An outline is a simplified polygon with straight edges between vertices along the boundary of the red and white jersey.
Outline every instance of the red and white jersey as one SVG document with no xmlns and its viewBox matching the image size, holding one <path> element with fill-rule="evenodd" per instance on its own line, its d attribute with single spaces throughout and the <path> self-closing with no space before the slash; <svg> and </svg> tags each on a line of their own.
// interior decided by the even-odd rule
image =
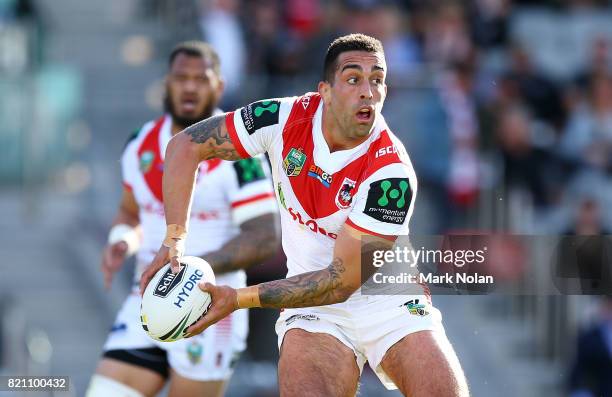
<svg viewBox="0 0 612 397">
<path fill-rule="evenodd" d="M 240 232 L 239 226 L 243 222 L 261 215 L 278 211 L 269 174 L 269 169 L 266 159 L 262 156 L 251 159 L 233 162 L 216 159 L 204 161 L 200 164 L 194 192 L 185 254 L 197 256 L 216 250 Z M 149 264 L 161 245 L 166 231 L 162 193 L 162 179 L 165 150 L 171 137 L 171 116 L 164 116 L 159 119 L 145 124 L 136 135 L 125 147 L 121 160 L 123 182 L 125 187 L 131 190 L 139 206 L 139 215 L 143 233 L 143 240 L 137 255 L 137 268 L 135 274 L 135 281 L 139 280 L 144 267 Z M 238 287 L 246 286 L 246 274 L 241 270 L 217 276 L 217 283 Z"/>
<path fill-rule="evenodd" d="M 322 133 L 323 103 L 319 94 L 309 93 L 300 97 L 282 98 L 256 102 L 228 114 L 225 121 L 233 143 L 239 153 L 246 158 L 268 151 L 270 157 L 275 190 L 281 209 L 283 248 L 288 259 L 288 277 L 305 272 L 325 268 L 331 263 L 335 239 L 344 223 L 367 234 L 378 235 L 392 239 L 399 235 L 408 235 L 408 225 L 416 195 L 417 183 L 413 168 L 403 145 L 392 133 L 380 114 L 376 118 L 373 131 L 366 141 L 351 149 L 331 153 Z"/>
</svg>

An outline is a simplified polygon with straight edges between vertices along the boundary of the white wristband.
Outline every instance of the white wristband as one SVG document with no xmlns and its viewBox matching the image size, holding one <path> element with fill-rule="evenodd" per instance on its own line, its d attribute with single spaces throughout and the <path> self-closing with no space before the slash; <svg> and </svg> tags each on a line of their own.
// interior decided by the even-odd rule
<svg viewBox="0 0 612 397">
<path fill-rule="evenodd" d="M 127 256 L 134 254 L 138 249 L 140 245 L 140 238 L 138 233 L 135 228 L 129 225 L 125 224 L 117 224 L 111 228 L 108 237 L 108 244 L 111 245 L 123 241 L 127 244 L 128 247 Z"/>
</svg>

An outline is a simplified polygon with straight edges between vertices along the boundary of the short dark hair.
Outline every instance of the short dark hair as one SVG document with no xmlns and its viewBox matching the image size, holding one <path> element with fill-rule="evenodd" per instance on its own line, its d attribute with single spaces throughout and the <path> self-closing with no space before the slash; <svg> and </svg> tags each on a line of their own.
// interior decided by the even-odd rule
<svg viewBox="0 0 612 397">
<path fill-rule="evenodd" d="M 200 57 L 210 62 L 212 68 L 217 75 L 220 75 L 220 60 L 218 55 L 212 46 L 207 43 L 200 41 L 193 40 L 182 42 L 176 45 L 170 54 L 168 60 L 168 66 L 171 67 L 176 57 L 180 54 L 184 54 L 195 57 Z"/>
<path fill-rule="evenodd" d="M 337 67 L 337 59 L 341 53 L 351 51 L 363 51 L 373 53 L 381 53 L 384 57 L 384 51 L 382 43 L 378 39 L 359 33 L 355 33 L 336 38 L 328 47 L 324 62 L 323 76 L 323 80 L 333 84 L 335 71 Z"/>
</svg>

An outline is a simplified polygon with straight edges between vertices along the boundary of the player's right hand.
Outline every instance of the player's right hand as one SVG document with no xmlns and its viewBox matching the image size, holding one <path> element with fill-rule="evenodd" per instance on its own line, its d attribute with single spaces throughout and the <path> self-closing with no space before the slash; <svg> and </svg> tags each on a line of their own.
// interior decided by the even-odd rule
<svg viewBox="0 0 612 397">
<path fill-rule="evenodd" d="M 101 269 L 104 276 L 104 286 L 107 290 L 110 288 L 115 271 L 116 272 L 120 269 L 126 257 L 128 249 L 128 244 L 124 241 L 120 241 L 114 244 L 108 245 L 104 248 L 101 264 Z"/>
<path fill-rule="evenodd" d="M 169 252 L 169 248 L 163 245 L 162 245 L 153 260 L 149 265 L 144 271 L 141 277 L 140 282 L 140 295 L 143 295 L 147 285 L 159 270 L 170 261 Z"/>
</svg>

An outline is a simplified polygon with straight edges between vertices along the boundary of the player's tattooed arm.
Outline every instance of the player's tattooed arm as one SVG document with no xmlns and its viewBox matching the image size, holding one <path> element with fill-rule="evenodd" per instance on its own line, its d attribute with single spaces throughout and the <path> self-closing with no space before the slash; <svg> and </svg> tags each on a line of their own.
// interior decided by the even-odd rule
<svg viewBox="0 0 612 397">
<path fill-rule="evenodd" d="M 277 280 L 259 284 L 259 296 L 261 307 L 270 308 L 290 308 L 326 305 L 344 301 L 357 289 L 349 283 L 344 282 L 343 276 L 346 272 L 346 266 L 342 258 L 335 258 L 329 266 L 322 270 L 305 273 L 282 280 Z"/>
<path fill-rule="evenodd" d="M 363 263 L 361 259 L 373 257 L 373 251 L 390 249 L 394 242 L 384 239 L 370 236 L 367 244 L 362 244 L 361 234 L 346 224 L 339 234 L 334 249 L 334 258 L 330 265 L 321 270 L 300 274 L 283 280 L 279 280 L 263 283 L 258 285 L 259 302 L 261 307 L 274 308 L 293 308 L 326 305 L 345 301 L 361 286 L 362 282 L 369 278 L 375 269 L 371 264 Z"/>
<path fill-rule="evenodd" d="M 226 114 L 216 115 L 196 123 L 181 132 L 190 137 L 190 141 L 199 145 L 198 150 L 202 159 L 220 158 L 227 160 L 237 160 L 241 158 L 235 149 L 231 141 L 225 122 Z"/>
<path fill-rule="evenodd" d="M 232 239 L 223 245 L 220 249 L 203 256 L 211 265 L 216 274 L 224 273 L 247 268 L 253 265 L 260 264 L 275 254 L 278 250 L 280 242 L 280 235 L 277 225 L 276 214 L 271 213 L 262 215 L 244 222 L 240 226 L 241 232 Z"/>
<path fill-rule="evenodd" d="M 164 166 L 163 185 L 163 193 L 166 221 L 168 225 L 174 224 L 187 227 L 189 216 L 191 198 L 199 163 L 203 160 L 213 158 L 220 158 L 228 160 L 236 160 L 240 158 L 231 141 L 225 122 L 226 115 L 217 115 L 194 124 L 173 137 L 167 146 Z M 156 262 L 156 266 L 160 265 L 161 261 Z M 179 263 L 173 260 L 173 264 Z"/>
</svg>

